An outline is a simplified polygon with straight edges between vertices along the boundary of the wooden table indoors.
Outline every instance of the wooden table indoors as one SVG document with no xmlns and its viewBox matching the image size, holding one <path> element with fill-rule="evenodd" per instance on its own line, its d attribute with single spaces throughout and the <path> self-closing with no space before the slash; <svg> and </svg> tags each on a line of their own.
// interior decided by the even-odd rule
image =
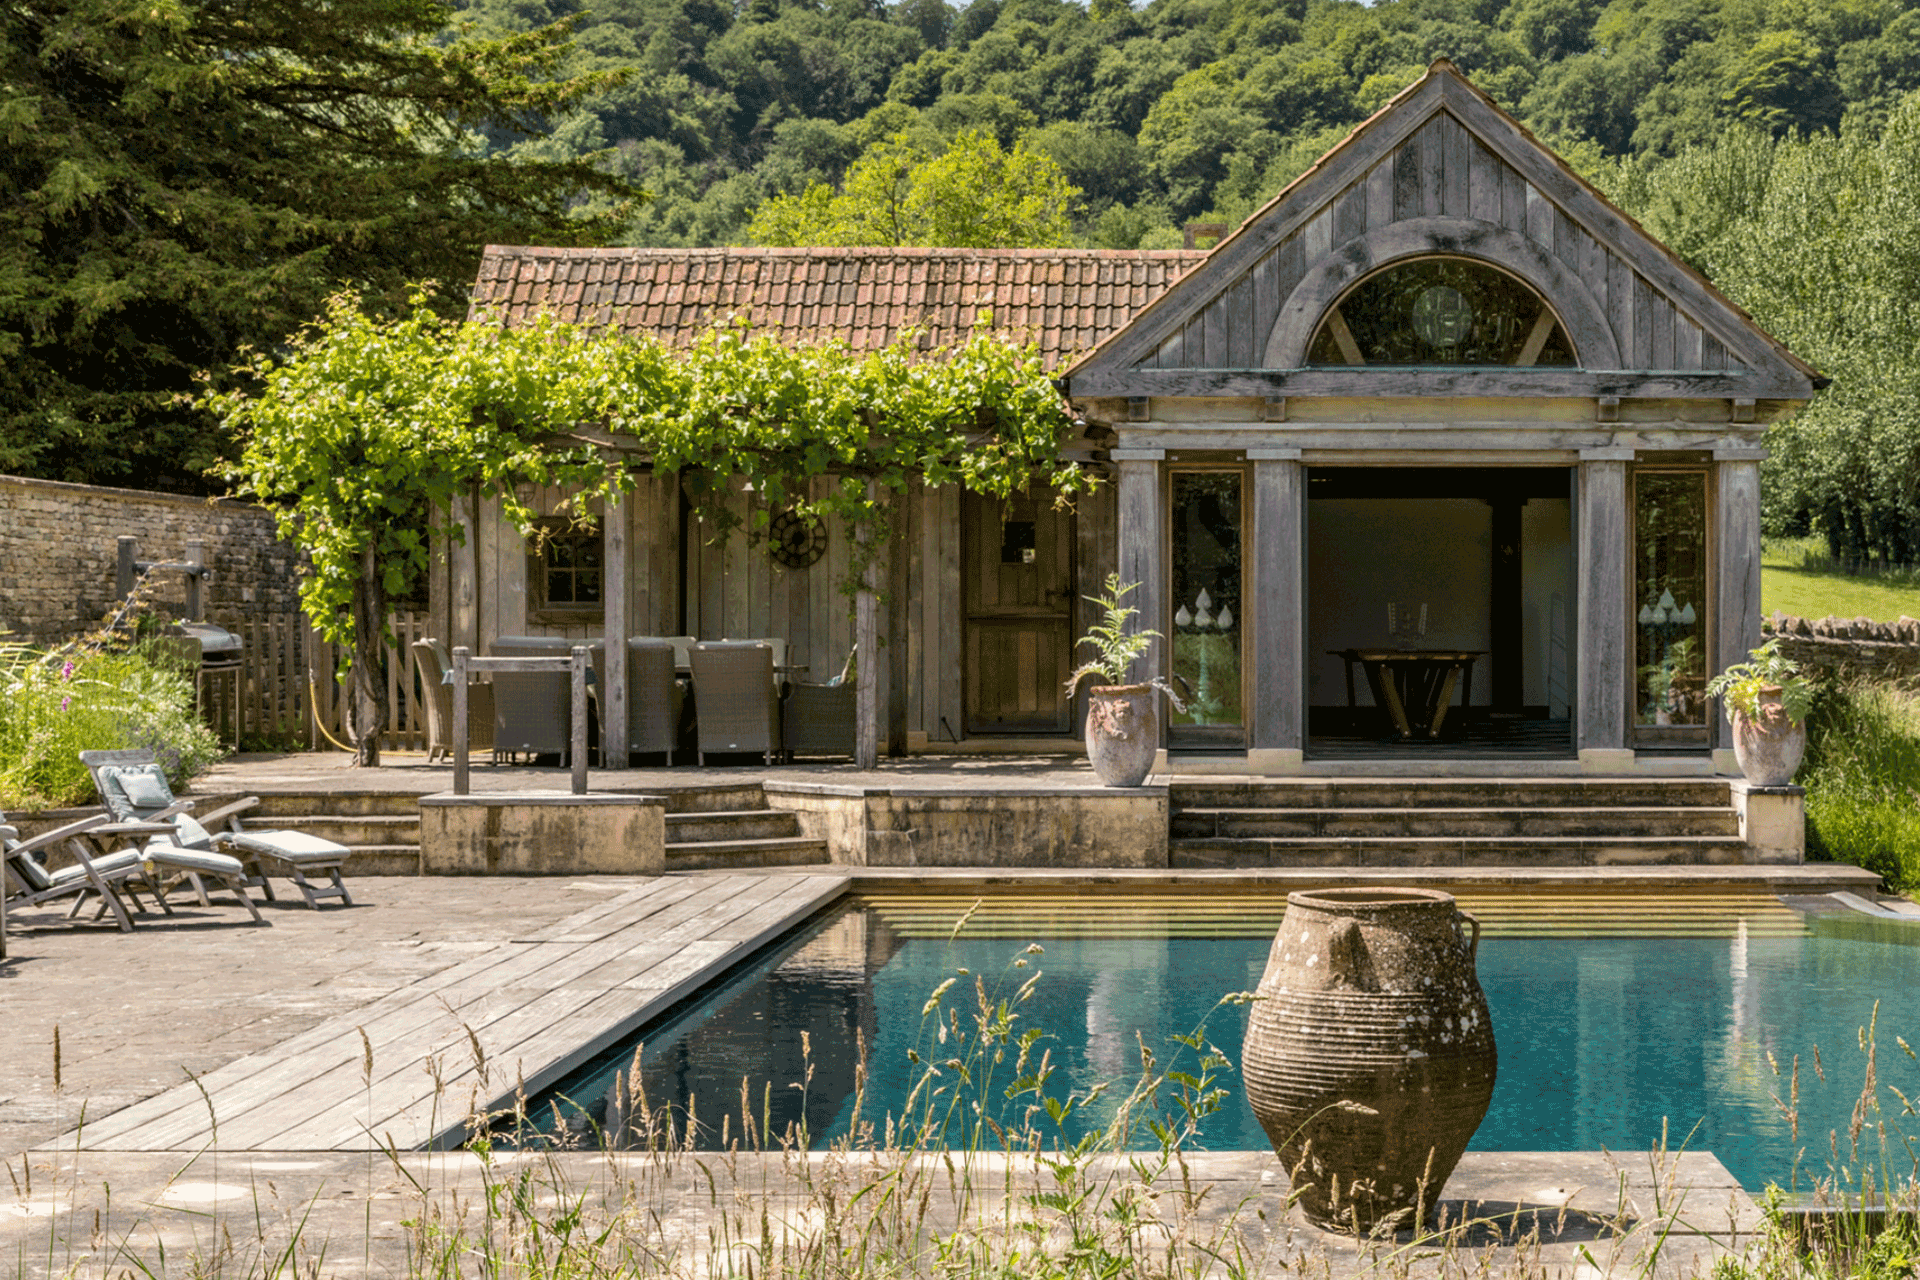
<svg viewBox="0 0 1920 1280">
<path fill-rule="evenodd" d="M 1369 649 L 1352 648 L 1328 651 L 1345 662 L 1346 688 L 1349 708 L 1356 706 L 1353 666 L 1360 664 L 1376 705 L 1387 709 L 1395 732 L 1402 740 L 1439 738 L 1457 685 L 1462 689 L 1462 707 L 1470 706 L 1472 671 L 1475 660 L 1486 651 Z"/>
</svg>

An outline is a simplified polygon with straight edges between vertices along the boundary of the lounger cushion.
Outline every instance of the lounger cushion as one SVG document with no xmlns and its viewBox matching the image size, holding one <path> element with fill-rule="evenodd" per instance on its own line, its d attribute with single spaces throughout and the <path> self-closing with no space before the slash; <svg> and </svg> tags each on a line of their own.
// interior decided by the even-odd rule
<svg viewBox="0 0 1920 1280">
<path fill-rule="evenodd" d="M 245 870 L 238 859 L 214 851 L 179 847 L 157 836 L 147 847 L 144 857 L 148 863 L 168 871 L 192 871 L 222 876 L 241 877 Z"/>
<path fill-rule="evenodd" d="M 220 843 L 294 863 L 337 862 L 350 855 L 350 848 L 304 832 L 281 830 L 252 832 L 223 833 L 216 838 Z"/>
<path fill-rule="evenodd" d="M 175 800 L 163 772 L 156 763 L 138 766 L 116 765 L 103 766 L 98 770 L 103 800 L 116 821 L 135 821 L 170 806 Z"/>
<path fill-rule="evenodd" d="M 141 855 L 137 850 L 127 849 L 108 855 L 91 859 L 93 868 L 104 877 L 109 877 L 141 861 Z M 48 887 L 60 886 L 85 877 L 87 872 L 81 864 L 76 863 L 48 873 Z"/>
</svg>

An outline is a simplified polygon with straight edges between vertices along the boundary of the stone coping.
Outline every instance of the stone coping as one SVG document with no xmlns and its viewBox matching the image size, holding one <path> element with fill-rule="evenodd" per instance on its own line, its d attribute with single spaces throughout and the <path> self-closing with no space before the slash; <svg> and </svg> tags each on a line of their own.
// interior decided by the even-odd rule
<svg viewBox="0 0 1920 1280">
<path fill-rule="evenodd" d="M 665 805 L 668 797 L 658 794 L 590 792 L 584 795 L 563 791 L 518 791 L 513 792 L 481 792 L 462 795 L 450 792 L 440 792 L 419 796 L 419 803 L 424 806 L 457 806 L 480 805 L 543 807 L 594 807 L 632 805 Z"/>
<path fill-rule="evenodd" d="M 967 778 L 961 777 L 946 785 L 910 784 L 819 783 L 771 778 L 762 785 L 768 794 L 818 795 L 851 798 L 876 797 L 952 797 L 988 799 L 1005 796 L 1140 797 L 1166 796 L 1170 790 L 1167 784 L 1152 784 L 1136 787 L 1111 787 L 1096 781 L 1083 785 L 1053 785 L 995 782 L 988 786 L 969 786 Z"/>
</svg>

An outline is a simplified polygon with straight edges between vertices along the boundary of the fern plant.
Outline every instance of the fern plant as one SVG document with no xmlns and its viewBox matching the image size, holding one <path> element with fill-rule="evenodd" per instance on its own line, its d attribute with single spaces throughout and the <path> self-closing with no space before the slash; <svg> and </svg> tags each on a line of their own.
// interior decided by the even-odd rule
<svg viewBox="0 0 1920 1280">
<path fill-rule="evenodd" d="M 1798 664 L 1778 651 L 1777 637 L 1750 651 L 1749 661 L 1732 665 L 1713 678 L 1706 690 L 1708 696 L 1721 697 L 1729 722 L 1733 720 L 1736 712 L 1750 720 L 1763 725 L 1784 718 L 1790 725 L 1803 722 L 1811 710 L 1814 693 L 1814 683 L 1800 675 Z M 1775 687 L 1781 690 L 1778 704 L 1761 704 L 1761 691 Z"/>
</svg>

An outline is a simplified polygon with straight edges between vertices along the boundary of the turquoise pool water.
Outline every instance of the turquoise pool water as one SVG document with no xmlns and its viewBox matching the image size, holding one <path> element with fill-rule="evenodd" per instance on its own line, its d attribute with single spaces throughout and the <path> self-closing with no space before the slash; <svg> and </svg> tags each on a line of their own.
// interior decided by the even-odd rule
<svg viewBox="0 0 1920 1280">
<path fill-rule="evenodd" d="M 1713 1151 L 1750 1190 L 1789 1180 L 1795 1166 L 1824 1173 L 1831 1158 L 1858 1169 L 1846 1135 L 1867 1062 L 1860 1037 L 1879 1000 L 1878 1079 L 1920 1097 L 1920 1069 L 1894 1038 L 1920 1039 L 1920 927 L 1833 910 L 1798 913 L 1769 901 L 1723 909 L 1707 927 L 1677 912 L 1651 918 L 1647 928 L 1667 936 L 1612 936 L 1623 916 L 1599 906 L 1557 928 L 1548 914 L 1490 911 L 1477 963 L 1498 1038 L 1500 1062 L 1494 1104 L 1472 1143 L 1473 1150 L 1645 1150 L 1666 1132 L 1669 1144 Z M 1198 1028 L 1237 1060 L 1246 1010 L 1218 1006 L 1221 996 L 1257 985 L 1279 908 L 1186 914 L 1083 900 L 1058 904 L 1047 918 L 986 921 L 955 939 L 928 921 L 959 917 L 965 901 L 919 916 L 856 899 L 819 917 L 736 974 L 726 985 L 640 1036 L 642 1076 L 650 1103 L 693 1112 L 706 1145 L 740 1136 L 742 1081 L 758 1126 L 770 1104 L 775 1133 L 803 1119 L 817 1144 L 845 1133 L 852 1118 L 855 1069 L 864 1043 L 869 1073 L 865 1118 L 897 1117 L 926 1060 L 946 1055 L 922 1010 L 936 986 L 967 969 L 942 1002 L 969 1014 L 974 977 L 1008 997 L 1038 970 L 1032 997 L 1017 1006 L 1020 1028 L 1039 1028 L 1057 1071 L 1049 1090 L 1057 1096 L 1138 1077 L 1142 1041 L 1162 1058 L 1179 1051 L 1169 1037 Z M 606 1122 L 616 1075 L 629 1072 L 636 1046 L 629 1043 L 591 1064 L 555 1089 L 575 1131 Z M 1266 1146 L 1231 1068 L 1220 1075 L 1231 1095 L 1194 1145 L 1217 1150 Z M 1800 1074 L 1798 1140 L 1785 1110 L 1797 1054 Z M 1890 1124 L 1901 1104 L 1883 1087 Z M 535 1109 L 553 1129 L 551 1100 Z"/>
</svg>

